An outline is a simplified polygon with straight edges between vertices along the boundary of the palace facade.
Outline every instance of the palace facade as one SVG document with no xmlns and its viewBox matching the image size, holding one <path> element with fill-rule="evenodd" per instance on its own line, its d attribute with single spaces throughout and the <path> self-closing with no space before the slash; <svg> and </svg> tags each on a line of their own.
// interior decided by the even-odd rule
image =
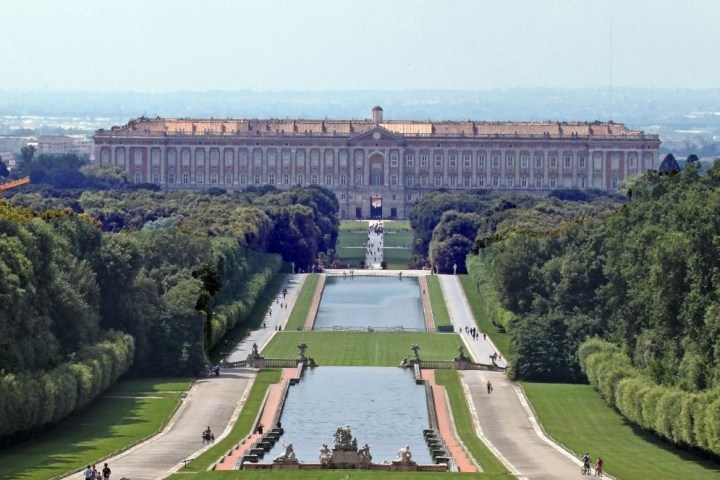
<svg viewBox="0 0 720 480">
<path fill-rule="evenodd" d="M 411 206 L 425 194 L 437 189 L 460 190 L 484 189 L 502 191 L 546 193 L 551 190 L 565 188 L 616 190 L 620 182 L 633 175 L 658 167 L 659 136 L 629 129 L 619 123 L 431 121 L 384 120 L 382 107 L 374 107 L 371 120 L 192 119 L 137 118 L 122 126 L 98 130 L 95 135 L 95 163 L 102 165 L 115 165 L 129 173 L 136 183 L 156 183 L 168 189 L 204 189 L 215 187 L 231 190 L 264 185 L 286 188 L 296 185 L 321 185 L 333 190 L 340 202 L 342 218 L 405 218 Z"/>
</svg>

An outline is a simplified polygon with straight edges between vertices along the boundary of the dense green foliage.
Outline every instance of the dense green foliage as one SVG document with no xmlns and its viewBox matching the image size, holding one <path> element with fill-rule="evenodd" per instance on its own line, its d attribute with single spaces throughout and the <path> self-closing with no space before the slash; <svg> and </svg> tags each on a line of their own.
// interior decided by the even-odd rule
<svg viewBox="0 0 720 480">
<path fill-rule="evenodd" d="M 608 342 L 597 339 L 589 339 L 581 345 L 578 354 L 583 371 L 608 404 L 616 409 L 629 420 L 677 444 L 695 447 L 720 455 L 720 387 L 698 393 L 658 384 L 632 366 L 630 358 L 616 346 Z"/>
<path fill-rule="evenodd" d="M 282 265 L 282 256 L 265 252 L 280 252 L 286 261 L 299 263 L 298 268 L 309 268 L 318 253 L 333 250 L 337 237 L 337 200 L 328 190 L 315 187 L 282 191 L 270 189 L 230 195 L 221 192 L 189 193 L 99 191 L 78 193 L 68 192 L 60 197 L 46 197 L 39 193 L 15 195 L 13 201 L 27 208 L 0 202 L 0 382 L 0 437 L 52 424 L 94 398 L 131 367 L 135 375 L 199 374 L 207 370 L 208 354 L 227 332 L 247 322 L 253 306 Z M 41 172 L 52 171 L 41 157 L 25 165 Z"/>
<path fill-rule="evenodd" d="M 547 198 L 511 195 L 491 195 L 484 191 L 455 193 L 438 192 L 427 195 L 411 209 L 409 217 L 416 236 L 415 252 L 420 255 L 427 255 L 430 262 L 439 273 L 452 273 L 456 264 L 458 273 L 467 273 L 465 261 L 468 254 L 514 234 L 543 235 L 558 228 L 562 224 L 597 215 L 618 205 L 617 200 L 609 197 L 592 194 L 580 196 L 561 191 Z"/>
</svg>

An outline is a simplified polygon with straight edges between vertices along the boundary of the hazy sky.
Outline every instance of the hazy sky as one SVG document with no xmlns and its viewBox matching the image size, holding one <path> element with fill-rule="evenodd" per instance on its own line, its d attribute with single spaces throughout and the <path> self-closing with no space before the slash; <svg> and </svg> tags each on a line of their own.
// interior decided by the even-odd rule
<svg viewBox="0 0 720 480">
<path fill-rule="evenodd" d="M 157 0 L 2 0 L 0 7 L 0 89 L 180 91 L 185 90 L 257 90 L 480 89 L 506 87 L 598 87 L 613 86 L 707 88 L 720 86 L 720 0 L 514 0 L 382 1 Z"/>
</svg>

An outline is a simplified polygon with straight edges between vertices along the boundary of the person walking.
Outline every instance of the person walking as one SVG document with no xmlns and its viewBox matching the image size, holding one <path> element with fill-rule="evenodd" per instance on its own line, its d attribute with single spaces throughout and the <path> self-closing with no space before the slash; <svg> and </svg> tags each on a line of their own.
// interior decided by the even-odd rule
<svg viewBox="0 0 720 480">
<path fill-rule="evenodd" d="M 493 387 L 490 381 L 488 379 L 486 386 L 488 395 L 489 394 L 491 394 L 493 390 Z"/>
<path fill-rule="evenodd" d="M 111 470 L 108 465 L 108 463 L 104 463 L 104 466 L 102 470 L 102 478 L 105 480 L 111 479 L 110 478 L 111 474 Z"/>
<path fill-rule="evenodd" d="M 92 469 L 91 465 L 88 464 L 86 469 L 84 472 L 84 476 L 85 480 L 91 480 L 92 476 Z"/>
<path fill-rule="evenodd" d="M 603 461 L 601 457 L 598 457 L 596 461 L 595 468 L 595 476 L 597 476 L 602 477 L 603 467 Z"/>
</svg>

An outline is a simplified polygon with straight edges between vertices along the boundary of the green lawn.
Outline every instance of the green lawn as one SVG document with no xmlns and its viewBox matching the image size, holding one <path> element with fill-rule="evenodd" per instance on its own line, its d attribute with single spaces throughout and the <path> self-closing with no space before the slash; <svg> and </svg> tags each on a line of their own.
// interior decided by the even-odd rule
<svg viewBox="0 0 720 480">
<path fill-rule="evenodd" d="M 127 448 L 152 435 L 162 429 L 179 404 L 181 398 L 191 385 L 189 379 L 161 379 L 121 380 L 108 391 L 83 410 L 67 418 L 39 439 L 0 452 L 0 478 L 27 479 L 43 480 L 68 473 L 90 463 L 98 463 L 102 459 Z"/>
<path fill-rule="evenodd" d="M 505 476 L 509 476 L 505 468 L 499 460 L 492 454 L 475 434 L 471 415 L 468 408 L 458 372 L 451 370 L 435 370 L 435 381 L 446 388 L 457 432 L 460 438 L 485 473 Z M 490 475 L 486 475 L 482 478 L 493 477 Z"/>
<path fill-rule="evenodd" d="M 387 269 L 392 270 L 403 270 L 408 269 L 411 256 L 410 249 L 391 249 L 383 248 L 383 260 L 387 262 Z"/>
<path fill-rule="evenodd" d="M 699 456 L 681 450 L 663 442 L 653 435 L 627 422 L 622 416 L 606 405 L 597 392 L 590 385 L 546 384 L 523 382 L 523 386 L 544 428 L 554 439 L 568 447 L 578 455 L 588 451 L 593 459 L 599 456 L 603 457 L 606 472 L 623 480 L 643 480 L 653 478 L 680 478 L 687 480 L 720 479 L 720 464 L 707 461 Z"/>
<path fill-rule="evenodd" d="M 508 358 L 510 341 L 509 336 L 506 332 L 499 332 L 492 324 L 490 320 L 484 312 L 483 305 L 481 298 L 471 279 L 468 275 L 458 275 L 476 323 L 479 330 L 489 335 L 491 339 L 502 355 Z"/>
<path fill-rule="evenodd" d="M 213 447 L 189 463 L 181 470 L 182 474 L 173 477 L 187 478 L 186 472 L 200 472 L 198 478 L 204 478 L 208 474 L 207 469 L 214 464 L 226 453 L 250 434 L 266 393 L 270 385 L 278 383 L 281 378 L 281 371 L 277 369 L 269 369 L 258 372 L 250 392 L 236 423 L 229 435 L 222 440 L 215 443 Z M 238 472 L 233 472 L 237 476 Z"/>
<path fill-rule="evenodd" d="M 308 312 L 314 296 L 319 278 L 319 274 L 309 274 L 306 278 L 302 288 L 296 301 L 294 304 L 287 323 L 284 330 L 302 330 L 304 327 Z"/>
<path fill-rule="evenodd" d="M 425 360 L 452 360 L 457 354 L 458 346 L 462 344 L 461 338 L 456 334 L 434 334 L 422 332 L 308 332 L 295 332 L 287 331 L 276 335 L 262 352 L 267 358 L 295 358 L 298 353 L 297 345 L 304 341 L 308 344 L 307 356 L 314 358 L 319 365 L 334 366 L 396 366 L 407 356 L 412 356 L 411 346 L 416 342 L 421 348 L 420 357 Z"/>
<path fill-rule="evenodd" d="M 428 293 L 430 298 L 434 319 L 435 327 L 446 326 L 452 326 L 449 314 L 439 282 L 439 280 L 436 276 L 432 275 L 426 277 L 428 286 Z"/>
<path fill-rule="evenodd" d="M 364 248 L 367 242 L 367 236 L 368 221 L 351 221 L 345 220 L 340 223 L 339 235 L 336 247 L 336 252 L 339 258 L 339 263 L 346 266 L 350 264 L 352 268 L 357 268 L 361 261 L 365 261 L 366 257 Z M 349 247 L 364 247 L 362 248 L 347 248 Z"/>
</svg>

